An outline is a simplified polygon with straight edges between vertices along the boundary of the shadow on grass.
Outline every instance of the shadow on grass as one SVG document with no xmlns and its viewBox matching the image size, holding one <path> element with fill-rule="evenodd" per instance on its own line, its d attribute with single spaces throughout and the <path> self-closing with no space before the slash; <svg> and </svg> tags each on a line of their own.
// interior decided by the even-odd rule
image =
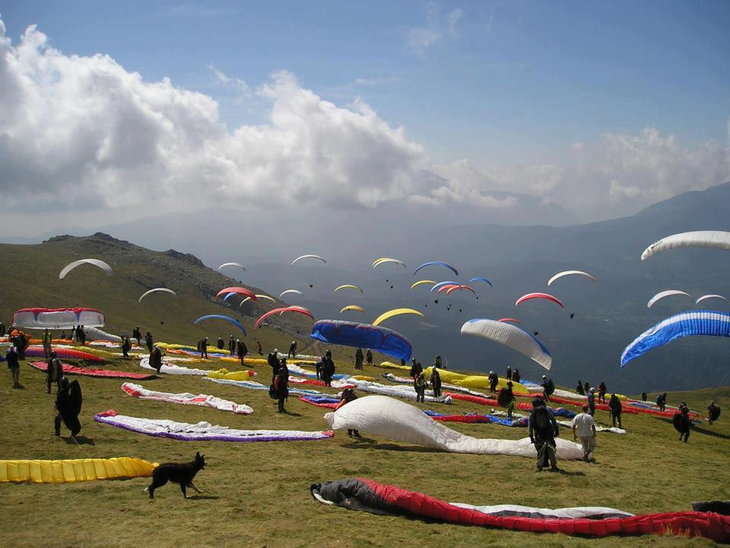
<svg viewBox="0 0 730 548">
<path fill-rule="evenodd" d="M 704 428 L 695 425 L 694 424 L 689 432 L 697 432 L 698 434 L 702 434 L 714 437 L 718 437 L 724 439 L 730 439 L 730 435 L 725 434 Z M 659 418 L 659 420 L 673 425 L 672 419 L 664 418 Z"/>
<path fill-rule="evenodd" d="M 75 439 L 72 435 L 68 437 L 62 438 L 67 444 L 88 445 L 96 446 L 93 439 L 82 436 L 76 436 Z"/>
<path fill-rule="evenodd" d="M 354 449 L 370 449 L 394 451 L 409 452 L 432 453 L 443 453 L 444 451 L 438 449 L 419 446 L 403 446 L 386 443 L 376 443 L 375 440 L 367 438 L 361 438 L 360 440 L 351 442 L 346 444 L 343 444 L 342 447 Z"/>
<path fill-rule="evenodd" d="M 220 497 L 212 495 L 193 495 L 186 497 L 190 500 L 218 500 Z"/>
</svg>

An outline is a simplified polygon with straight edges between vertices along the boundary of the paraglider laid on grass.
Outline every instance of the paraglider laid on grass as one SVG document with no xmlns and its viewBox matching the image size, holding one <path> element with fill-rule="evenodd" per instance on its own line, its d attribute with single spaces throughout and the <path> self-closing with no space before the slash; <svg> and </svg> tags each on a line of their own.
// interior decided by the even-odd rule
<svg viewBox="0 0 730 548">
<path fill-rule="evenodd" d="M 312 327 L 311 337 L 326 343 L 372 349 L 399 359 L 409 360 L 412 352 L 412 345 L 408 339 L 396 331 L 383 327 L 355 322 L 332 320 L 319 320 Z"/>
<path fill-rule="evenodd" d="M 95 266 L 105 272 L 109 276 L 111 276 L 113 272 L 111 266 L 102 260 L 93 258 L 86 258 L 78 260 L 72 262 L 63 267 L 59 274 L 59 279 L 64 279 L 67 274 L 81 265 L 88 264 Z"/>
<path fill-rule="evenodd" d="M 372 323 L 373 326 L 377 326 L 381 323 L 387 320 L 396 316 L 403 315 L 416 315 L 424 318 L 424 314 L 417 310 L 410 308 L 398 308 L 387 311 L 376 318 Z"/>
<path fill-rule="evenodd" d="M 87 327 L 102 327 L 106 324 L 104 314 L 99 310 L 94 308 L 78 307 L 73 308 L 25 308 L 17 310 L 14 314 L 13 319 L 13 324 L 18 327 L 33 329 L 71 329 L 79 325 Z"/>
<path fill-rule="evenodd" d="M 730 250 L 730 232 L 720 231 L 695 231 L 675 234 L 661 239 L 655 242 L 645 249 L 641 256 L 642 262 L 657 253 L 672 249 L 690 247 L 696 247 L 713 248 L 725 250 Z"/>
<path fill-rule="evenodd" d="M 730 313 L 705 310 L 699 310 L 682 313 L 672 316 L 658 323 L 641 334 L 624 349 L 620 359 L 620 364 L 622 368 L 630 361 L 641 356 L 652 349 L 666 344 L 678 338 L 699 335 L 730 337 Z"/>
<path fill-rule="evenodd" d="M 314 319 L 312 313 L 307 309 L 303 307 L 297 306 L 290 306 L 286 307 L 282 307 L 273 309 L 265 313 L 258 318 L 255 323 L 255 327 L 259 328 L 265 320 L 272 316 L 276 315 L 280 315 L 286 312 L 295 312 L 306 316 L 310 318 L 310 319 Z"/>
<path fill-rule="evenodd" d="M 550 301 L 558 304 L 561 308 L 565 308 L 565 307 L 562 301 L 556 297 L 552 295 L 547 293 L 536 292 L 534 293 L 529 293 L 522 296 L 515 301 L 515 306 L 519 306 L 521 304 L 530 300 L 537 299 L 542 299 Z"/>
<path fill-rule="evenodd" d="M 0 461 L 0 482 L 60 483 L 140 477 L 150 477 L 157 464 L 137 458 L 123 457 L 115 458 L 93 458 L 58 460 L 6 460 Z"/>
<path fill-rule="evenodd" d="M 464 323 L 461 328 L 461 334 L 474 335 L 503 344 L 528 357 L 546 369 L 550 369 L 552 361 L 551 355 L 546 347 L 536 338 L 516 326 L 506 322 L 487 319 L 473 319 Z"/>
<path fill-rule="evenodd" d="M 151 289 L 145 292 L 139 297 L 138 302 L 141 303 L 144 298 L 149 295 L 153 293 L 163 292 L 164 293 L 168 293 L 173 295 L 177 295 L 175 291 L 167 288 L 159 287 L 157 288 Z"/>
<path fill-rule="evenodd" d="M 236 286 L 232 286 L 220 290 L 216 295 L 216 297 L 220 297 L 222 295 L 226 295 L 230 293 L 238 294 L 245 297 L 248 297 L 253 300 L 257 300 L 256 295 L 250 290 L 246 288 Z"/>
<path fill-rule="evenodd" d="M 690 295 L 684 291 L 680 290 L 666 290 L 658 293 L 651 298 L 647 303 L 647 308 L 650 308 L 656 303 L 660 300 L 670 296 L 681 295 L 685 296 L 690 297 Z"/>
<path fill-rule="evenodd" d="M 225 321 L 238 328 L 243 332 L 244 336 L 246 335 L 246 331 L 243 325 L 236 319 L 226 315 L 218 314 L 211 314 L 202 316 L 192 321 L 196 325 L 203 321 L 210 320 L 221 320 Z"/>
<path fill-rule="evenodd" d="M 562 271 L 555 274 L 548 280 L 547 285 L 550 286 L 555 282 L 561 278 L 565 276 L 573 276 L 575 275 L 584 277 L 597 282 L 597 278 L 591 274 L 587 272 L 579 270 L 565 270 L 567 271 Z"/>
<path fill-rule="evenodd" d="M 441 266 L 446 268 L 452 271 L 457 277 L 459 274 L 456 268 L 447 263 L 443 261 L 440 261 L 432 261 L 426 262 L 417 267 L 413 274 L 415 275 L 424 268 L 431 266 Z"/>
</svg>

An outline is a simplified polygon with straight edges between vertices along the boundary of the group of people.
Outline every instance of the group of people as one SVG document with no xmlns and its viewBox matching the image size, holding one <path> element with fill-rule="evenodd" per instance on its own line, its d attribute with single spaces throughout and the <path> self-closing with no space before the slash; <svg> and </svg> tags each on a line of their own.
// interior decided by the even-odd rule
<svg viewBox="0 0 730 548">
<path fill-rule="evenodd" d="M 315 365 L 317 379 L 323 381 L 326 386 L 330 386 L 336 370 L 331 351 L 328 350 Z"/>
<path fill-rule="evenodd" d="M 354 368 L 357 370 L 362 370 L 365 362 L 368 366 L 372 366 L 373 362 L 373 356 L 371 350 L 367 349 L 366 353 L 363 353 L 362 349 L 358 347 L 355 354 L 355 361 Z"/>
<path fill-rule="evenodd" d="M 439 368 L 441 364 L 441 357 L 437 355 L 431 370 L 429 379 L 426 378 L 426 374 L 421 363 L 414 358 L 411 365 L 410 376 L 413 380 L 416 396 L 416 402 L 425 402 L 425 392 L 430 382 L 434 398 L 440 398 L 442 393 L 442 383 Z"/>
</svg>

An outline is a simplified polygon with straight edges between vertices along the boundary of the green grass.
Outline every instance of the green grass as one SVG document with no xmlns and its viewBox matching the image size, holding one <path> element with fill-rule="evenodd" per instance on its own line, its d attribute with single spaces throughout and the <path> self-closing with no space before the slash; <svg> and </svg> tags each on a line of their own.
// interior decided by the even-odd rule
<svg viewBox="0 0 730 548">
<path fill-rule="evenodd" d="M 549 507 L 605 505 L 636 513 L 688 510 L 693 500 L 730 499 L 730 418 L 730 387 L 685 393 L 670 393 L 670 404 L 683 399 L 702 412 L 712 398 L 719 402 L 725 414 L 717 424 L 692 433 L 688 444 L 680 443 L 671 424 L 657 417 L 624 415 L 628 435 L 600 434 L 595 463 L 562 462 L 566 474 L 534 473 L 534 460 L 516 457 L 448 454 L 380 439 L 358 444 L 339 431 L 332 440 L 305 442 L 231 443 L 182 442 L 148 437 L 92 422 L 94 413 L 111 408 L 130 415 L 251 428 L 324 430 L 323 410 L 289 398 L 290 415 L 278 415 L 266 393 L 210 383 L 194 377 L 166 377 L 143 383 L 151 389 L 173 392 L 205 392 L 253 406 L 254 415 L 240 416 L 202 408 L 137 400 L 123 394 L 116 380 L 79 378 L 83 388 L 82 435 L 94 440 L 94 445 L 73 445 L 53 437 L 53 397 L 45 394 L 45 375 L 23 364 L 20 375 L 25 390 L 10 390 L 10 375 L 4 367 L 0 372 L 0 459 L 50 459 L 133 456 L 159 462 L 191 460 L 196 451 L 204 452 L 209 466 L 195 480 L 209 498 L 184 500 L 175 484 L 162 487 L 151 502 L 143 491 L 149 478 L 53 485 L 0 484 L 0 546 L 222 546 L 393 546 L 398 545 L 461 546 L 711 546 L 709 540 L 666 537 L 588 539 L 558 535 L 521 533 L 441 524 L 348 511 L 310 500 L 309 484 L 359 475 L 449 500 L 481 504 L 511 503 Z M 193 343 L 206 331 L 189 323 L 198 314 L 223 311 L 209 296 L 232 280 L 179 258 L 92 238 L 52 242 L 38 246 L 2 246 L 0 298 L 4 317 L 21 306 L 91 305 L 106 311 L 111 332 L 138 325 L 167 341 Z M 116 272 L 110 279 L 91 269 L 80 269 L 59 282 L 57 273 L 67 261 L 84 256 L 109 260 Z M 448 426 L 473 436 L 516 439 L 526 435 L 525 430 L 491 425 L 452 425 Z M 265 328 L 256 333 L 267 350 L 275 345 L 283 348 L 297 328 L 306 329 L 307 322 L 286 318 L 285 332 Z M 159 284 L 178 290 L 178 298 L 136 305 L 137 295 Z M 338 370 L 352 373 L 352 351 L 336 351 Z M 140 372 L 136 362 L 113 359 L 105 367 Z M 459 402 L 449 407 L 452 412 L 485 411 L 480 406 Z M 258 366 L 261 382 L 269 382 L 269 367 Z M 210 337 L 229 333 L 216 327 L 207 330 Z M 236 367 L 212 360 L 205 367 Z M 258 309 L 243 318 L 248 328 Z M 608 414 L 598 411 L 598 419 L 606 424 Z M 425 408 L 446 409 L 444 405 L 421 405 Z M 165 325 L 153 325 L 164 313 Z M 378 377 L 384 370 L 365 371 Z"/>
</svg>

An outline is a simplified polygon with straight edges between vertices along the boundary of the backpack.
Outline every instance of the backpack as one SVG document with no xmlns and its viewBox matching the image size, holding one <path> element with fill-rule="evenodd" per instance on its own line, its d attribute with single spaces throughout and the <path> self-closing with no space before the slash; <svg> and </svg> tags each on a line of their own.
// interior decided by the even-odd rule
<svg viewBox="0 0 730 548">
<path fill-rule="evenodd" d="M 532 421 L 533 429 L 536 433 L 542 437 L 552 437 L 554 434 L 554 429 L 547 410 L 545 407 L 539 407 L 533 411 L 530 421 Z"/>
</svg>

